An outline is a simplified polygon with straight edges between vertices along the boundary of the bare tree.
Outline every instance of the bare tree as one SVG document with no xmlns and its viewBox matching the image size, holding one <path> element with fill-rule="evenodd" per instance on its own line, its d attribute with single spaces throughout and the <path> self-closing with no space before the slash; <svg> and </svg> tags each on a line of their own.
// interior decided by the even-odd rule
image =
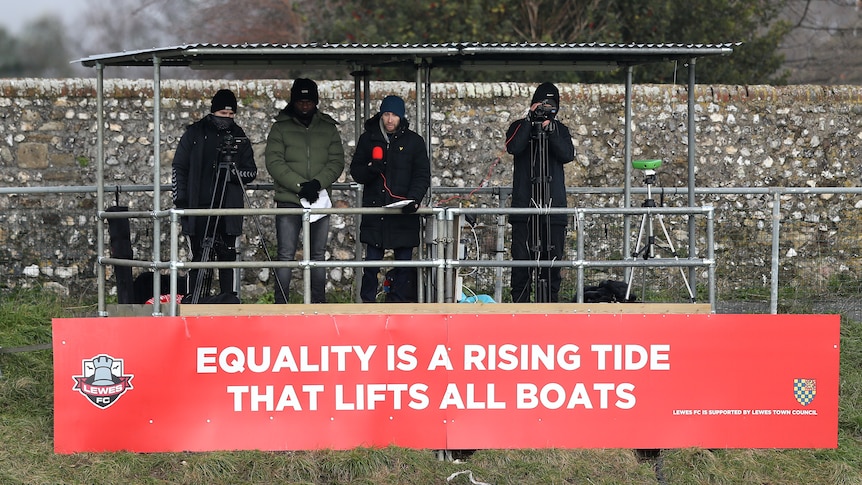
<svg viewBox="0 0 862 485">
<path fill-rule="evenodd" d="M 173 18 L 172 3 L 167 0 L 114 0 L 107 2 L 96 0 L 86 0 L 87 5 L 76 23 L 81 26 L 76 37 L 75 49 L 81 54 L 79 58 L 84 58 L 92 55 L 145 49 L 177 43 L 172 24 Z M 121 70 L 108 72 L 110 76 L 133 78 L 152 77 L 152 70 L 144 68 L 124 68 Z"/>
<path fill-rule="evenodd" d="M 606 37 L 608 25 L 612 22 L 611 13 L 608 0 L 566 0 L 562 2 L 550 0 L 521 0 L 518 5 L 520 10 L 520 17 L 523 22 L 515 25 L 514 29 L 520 38 L 533 42 L 583 42 L 587 39 L 597 39 Z"/>
<path fill-rule="evenodd" d="M 794 28 L 782 44 L 780 51 L 785 57 L 785 67 L 790 73 L 789 82 L 799 84 L 862 84 L 862 58 L 859 54 L 862 50 L 862 0 L 789 0 L 783 15 L 794 24 Z"/>
<path fill-rule="evenodd" d="M 459 2 L 384 0 L 247 0 L 243 2 L 224 0 L 87 0 L 86 16 L 77 21 L 75 41 L 51 40 L 81 57 L 91 54 L 141 49 L 186 43 L 269 44 L 316 42 L 386 42 L 409 43 L 474 41 L 505 42 L 699 42 L 745 41 L 742 48 L 716 70 L 717 79 L 804 83 L 862 83 L 862 0 L 760 0 L 756 2 L 686 2 L 679 0 L 465 0 Z M 783 9 L 780 21 L 793 26 L 790 35 L 771 31 L 765 15 L 755 13 Z M 216 76 L 266 77 L 264 72 L 199 73 L 174 69 L 167 77 Z M 129 69 L 119 75 L 130 77 L 150 77 L 150 71 Z M 735 77 L 720 71 L 735 63 L 741 64 Z M 0 56 L 2 71 L 19 61 Z M 40 55 L 53 56 L 54 50 Z"/>
<path fill-rule="evenodd" d="M 226 0 L 214 0 L 201 7 L 200 14 L 201 22 L 196 25 L 189 26 L 190 30 L 201 38 L 211 38 L 214 42 L 231 44 L 254 43 L 298 43 L 304 41 L 304 27 L 299 14 L 295 8 L 292 0 L 248 0 L 241 2 Z"/>
</svg>

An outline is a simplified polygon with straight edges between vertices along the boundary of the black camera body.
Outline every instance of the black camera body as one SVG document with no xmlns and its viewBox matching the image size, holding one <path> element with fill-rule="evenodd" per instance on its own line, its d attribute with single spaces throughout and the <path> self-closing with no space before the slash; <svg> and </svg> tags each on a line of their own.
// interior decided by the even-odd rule
<svg viewBox="0 0 862 485">
<path fill-rule="evenodd" d="M 219 146 L 218 151 L 221 162 L 229 163 L 233 163 L 235 157 L 242 146 L 250 140 L 246 137 L 236 137 L 229 133 L 223 136 L 221 145 Z"/>
<path fill-rule="evenodd" d="M 545 98 L 532 112 L 531 118 L 535 122 L 542 122 L 546 120 L 551 120 L 555 117 L 558 110 L 557 106 L 551 101 Z"/>
<path fill-rule="evenodd" d="M 537 121 L 541 121 L 548 120 L 552 119 L 556 112 L 556 108 L 551 105 L 543 105 L 538 106 L 533 113 L 533 119 Z"/>
</svg>

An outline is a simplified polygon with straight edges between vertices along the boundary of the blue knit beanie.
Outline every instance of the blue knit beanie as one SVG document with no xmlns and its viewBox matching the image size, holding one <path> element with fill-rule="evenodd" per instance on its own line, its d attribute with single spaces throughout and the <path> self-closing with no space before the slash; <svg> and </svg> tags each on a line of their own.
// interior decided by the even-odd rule
<svg viewBox="0 0 862 485">
<path fill-rule="evenodd" d="M 380 113 L 390 112 L 401 118 L 405 118 L 405 104 L 402 98 L 394 95 L 391 95 L 384 98 L 380 106 Z"/>
</svg>

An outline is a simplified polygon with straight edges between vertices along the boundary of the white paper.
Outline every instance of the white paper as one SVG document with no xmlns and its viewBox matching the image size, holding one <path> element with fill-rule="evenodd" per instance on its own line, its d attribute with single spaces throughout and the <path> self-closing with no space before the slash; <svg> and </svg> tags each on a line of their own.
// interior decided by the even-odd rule
<svg viewBox="0 0 862 485">
<path fill-rule="evenodd" d="M 315 209 L 316 208 L 331 208 L 332 204 L 331 200 L 326 189 L 321 189 L 319 192 L 317 201 L 310 203 L 306 198 L 301 198 L 300 200 L 302 207 Z M 327 214 L 318 214 L 312 213 L 310 217 L 310 222 L 315 222 L 329 215 Z"/>
<path fill-rule="evenodd" d="M 410 199 L 408 200 L 402 200 L 391 203 L 382 207 L 386 208 L 398 208 L 403 207 L 414 202 L 414 200 Z"/>
</svg>

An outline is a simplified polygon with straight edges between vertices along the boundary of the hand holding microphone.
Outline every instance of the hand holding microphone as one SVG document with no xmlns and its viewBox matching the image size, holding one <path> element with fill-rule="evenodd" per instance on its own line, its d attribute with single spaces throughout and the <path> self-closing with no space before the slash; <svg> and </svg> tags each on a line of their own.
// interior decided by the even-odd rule
<svg viewBox="0 0 862 485">
<path fill-rule="evenodd" d="M 383 160 L 384 158 L 384 152 L 382 146 L 374 146 L 372 150 L 372 160 L 369 162 L 368 167 L 371 171 L 378 174 L 383 173 L 385 168 Z"/>
</svg>

